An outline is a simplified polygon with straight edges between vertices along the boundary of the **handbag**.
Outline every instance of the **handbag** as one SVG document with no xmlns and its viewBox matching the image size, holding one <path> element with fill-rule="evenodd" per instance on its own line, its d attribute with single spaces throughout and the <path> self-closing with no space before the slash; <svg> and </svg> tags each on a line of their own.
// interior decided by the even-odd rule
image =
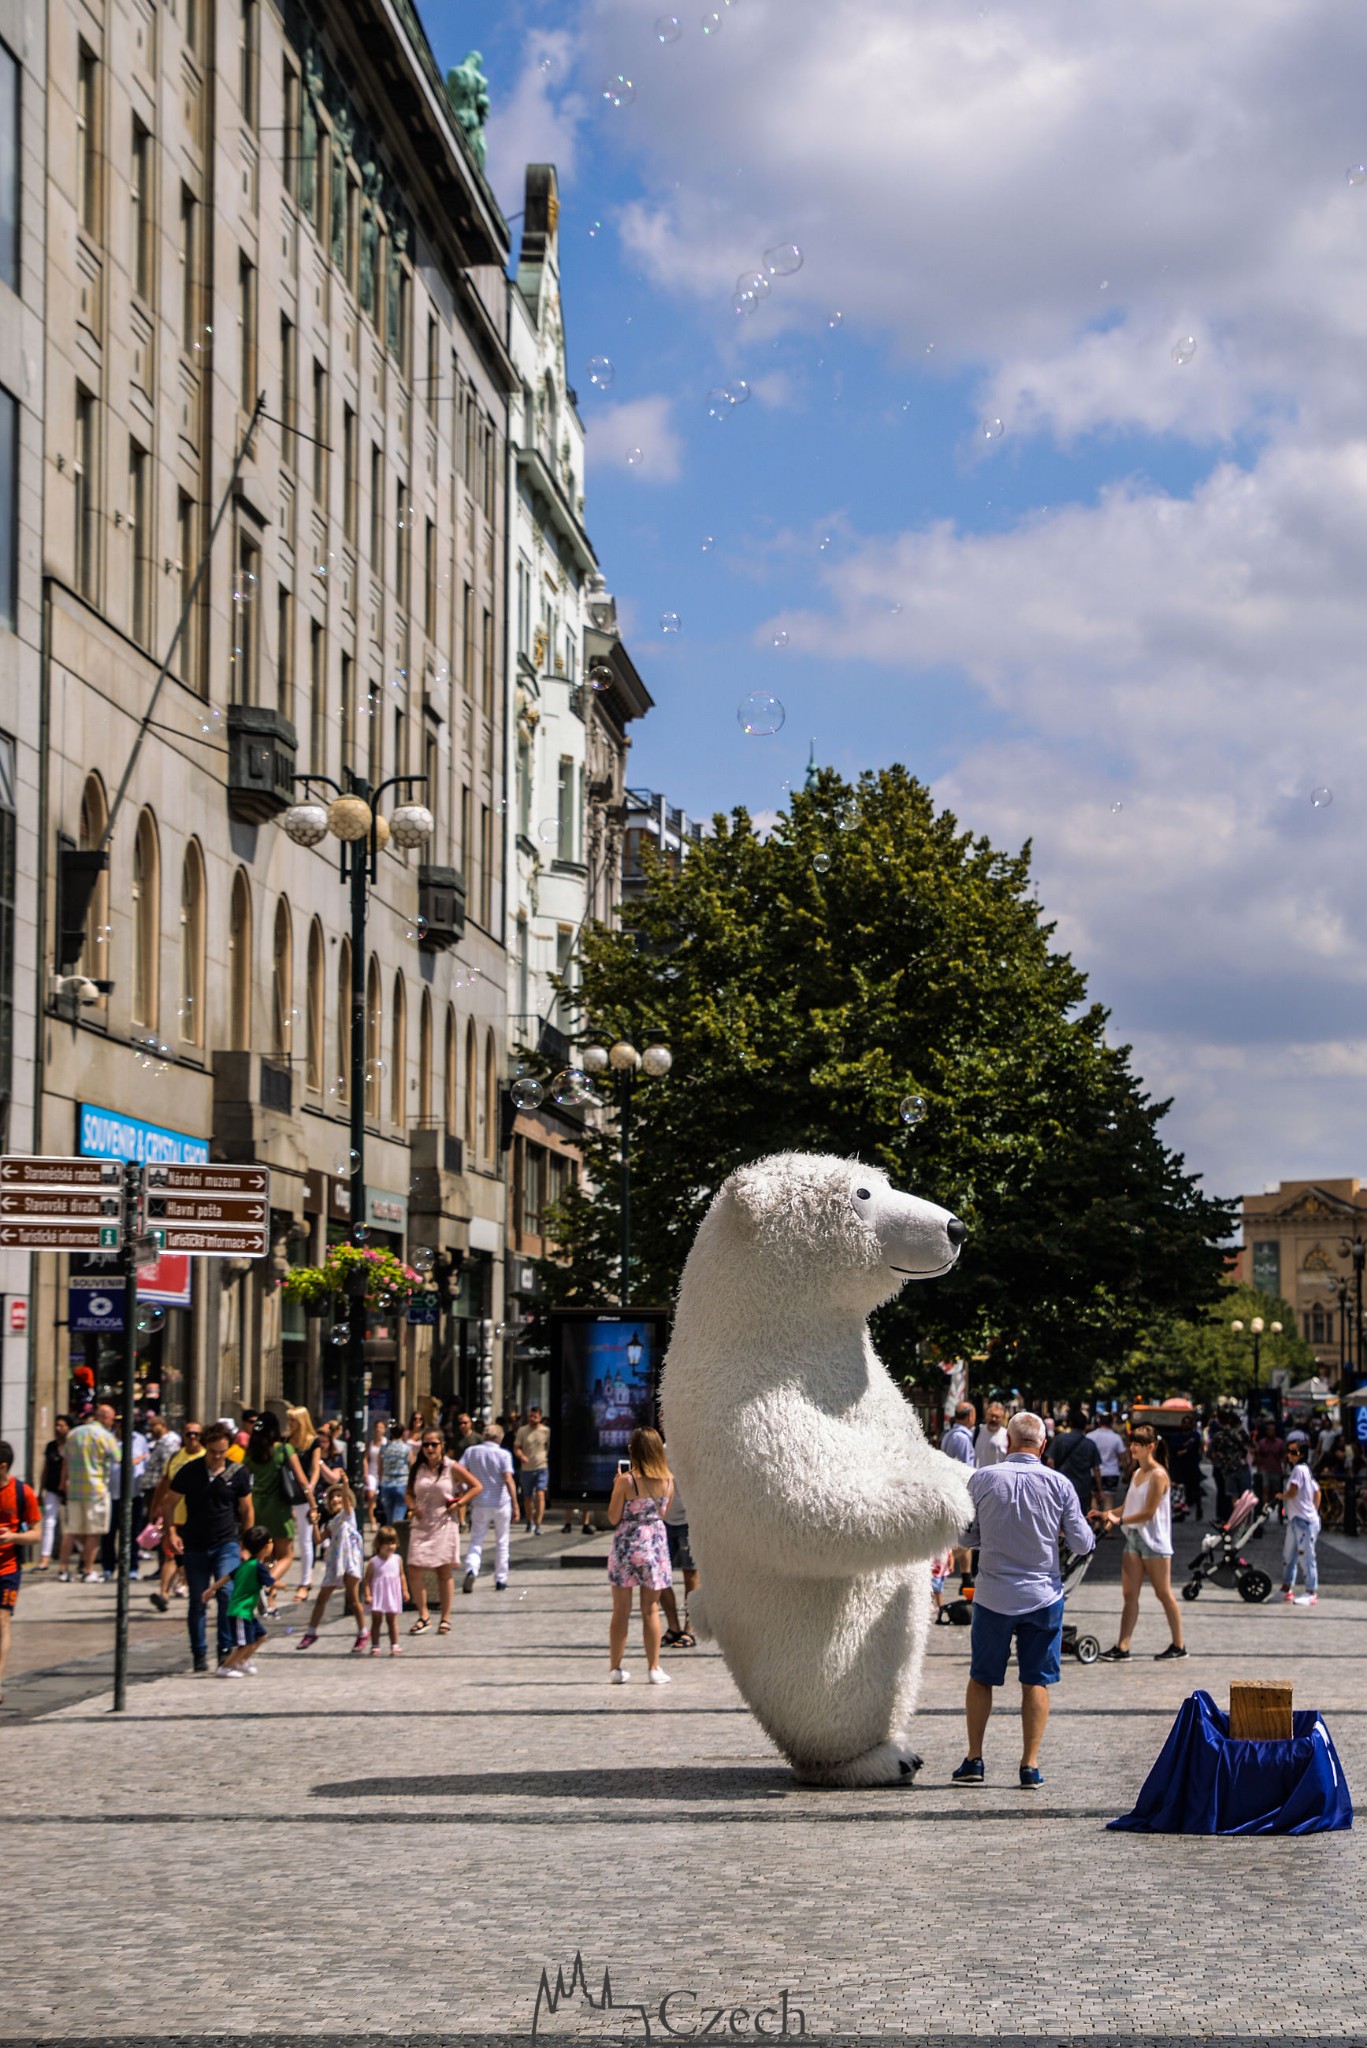
<svg viewBox="0 0 1367 2048">
<path fill-rule="evenodd" d="M 163 1539 L 163 1523 L 161 1517 L 146 1523 L 135 1539 L 138 1547 L 145 1552 L 152 1552 L 160 1549 Z"/>
<path fill-rule="evenodd" d="M 286 1504 L 292 1507 L 306 1504 L 309 1498 L 308 1491 L 296 1475 L 293 1465 L 293 1454 L 282 1446 L 283 1456 L 281 1466 L 281 1491 Z"/>
</svg>

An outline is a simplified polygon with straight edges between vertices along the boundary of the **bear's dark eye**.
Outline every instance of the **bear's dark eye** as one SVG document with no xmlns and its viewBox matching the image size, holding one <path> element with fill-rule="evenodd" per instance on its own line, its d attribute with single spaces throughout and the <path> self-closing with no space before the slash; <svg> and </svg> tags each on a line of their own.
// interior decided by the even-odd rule
<svg viewBox="0 0 1367 2048">
<path fill-rule="evenodd" d="M 857 1199 L 863 1200 L 867 1200 L 871 1198 L 871 1190 L 864 1188 L 860 1188 L 855 1191 Z"/>
</svg>

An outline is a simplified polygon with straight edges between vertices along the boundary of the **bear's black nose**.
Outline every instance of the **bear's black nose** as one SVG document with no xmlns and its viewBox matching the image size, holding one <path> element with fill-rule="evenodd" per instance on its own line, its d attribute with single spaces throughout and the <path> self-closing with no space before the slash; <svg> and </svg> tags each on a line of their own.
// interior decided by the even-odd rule
<svg viewBox="0 0 1367 2048">
<path fill-rule="evenodd" d="M 951 1216 L 946 1224 L 946 1234 L 951 1244 L 957 1249 L 963 1243 L 967 1235 L 967 1226 L 957 1217 Z"/>
</svg>

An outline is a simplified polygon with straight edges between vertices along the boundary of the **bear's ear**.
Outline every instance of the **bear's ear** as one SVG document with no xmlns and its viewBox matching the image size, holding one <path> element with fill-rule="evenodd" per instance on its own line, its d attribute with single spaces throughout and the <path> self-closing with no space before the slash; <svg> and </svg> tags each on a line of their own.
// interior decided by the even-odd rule
<svg viewBox="0 0 1367 2048">
<path fill-rule="evenodd" d="M 752 1232 L 759 1230 L 774 1208 L 776 1189 L 773 1175 L 767 1168 L 767 1162 L 761 1162 L 736 1169 L 722 1185 L 718 1196 L 726 1202 L 734 1217 Z"/>
</svg>

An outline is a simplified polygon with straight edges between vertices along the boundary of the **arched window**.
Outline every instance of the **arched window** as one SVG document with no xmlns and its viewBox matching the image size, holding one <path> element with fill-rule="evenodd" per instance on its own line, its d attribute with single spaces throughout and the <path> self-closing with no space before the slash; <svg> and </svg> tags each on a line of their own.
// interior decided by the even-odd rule
<svg viewBox="0 0 1367 2048">
<path fill-rule="evenodd" d="M 201 1048 L 204 1043 L 203 1009 L 204 1005 L 206 921 L 204 862 L 198 843 L 192 838 L 187 844 L 183 861 L 180 912 L 180 981 L 178 1015 L 180 1038 L 190 1044 Z"/>
<path fill-rule="evenodd" d="M 132 887 L 133 961 L 131 1012 L 134 1021 L 154 1030 L 158 1022 L 159 996 L 159 905 L 160 893 L 159 848 L 154 818 L 150 810 L 144 810 L 139 818 L 134 844 Z"/>
<path fill-rule="evenodd" d="M 310 926 L 307 962 L 306 1019 L 306 1088 L 312 1093 L 317 1094 L 322 1092 L 325 1037 L 325 952 L 323 931 L 320 921 L 315 917 Z"/>
<path fill-rule="evenodd" d="M 252 915 L 250 887 L 245 871 L 239 867 L 234 876 L 231 899 L 229 941 L 229 1044 L 231 1050 L 244 1051 L 250 1049 L 252 1001 Z"/>
<path fill-rule="evenodd" d="M 272 1051 L 277 1060 L 289 1060 L 292 1051 L 294 1007 L 293 994 L 292 922 L 287 899 L 282 895 L 277 902 L 274 924 L 272 954 Z"/>
<path fill-rule="evenodd" d="M 337 980 L 336 1053 L 336 1073 L 333 1084 L 338 1102 L 347 1103 L 350 1098 L 352 1024 L 352 995 L 351 986 L 352 958 L 350 941 L 344 938 L 339 948 Z"/>
<path fill-rule="evenodd" d="M 433 1020 L 430 993 L 424 988 L 420 1010 L 418 1089 L 418 1116 L 420 1124 L 425 1127 L 430 1124 L 432 1112 L 433 1072 Z"/>
<path fill-rule="evenodd" d="M 390 1119 L 396 1125 L 404 1126 L 407 1116 L 406 1092 L 407 1086 L 406 1061 L 406 986 L 401 972 L 396 972 L 393 984 L 393 1012 L 391 1034 Z"/>
<path fill-rule="evenodd" d="M 467 1165 L 474 1163 L 477 1158 L 477 1135 L 479 1094 L 477 1041 L 475 1025 L 472 1019 L 467 1021 L 465 1052 L 465 1126 L 464 1139 Z"/>
<path fill-rule="evenodd" d="M 494 1034 L 491 1028 L 486 1032 L 484 1081 L 485 1085 L 485 1156 L 492 1160 L 496 1157 L 499 1140 L 498 1073 Z"/>
<path fill-rule="evenodd" d="M 378 1119 L 381 1113 L 383 1065 L 382 1044 L 382 1010 L 380 972 L 376 959 L 372 956 L 367 973 L 366 1025 L 365 1111 L 368 1116 Z"/>
<path fill-rule="evenodd" d="M 1327 1343 L 1325 1310 L 1320 1304 L 1314 1304 L 1311 1311 L 1311 1329 L 1310 1340 L 1313 1344 L 1322 1345 Z"/>
<path fill-rule="evenodd" d="M 111 979 L 110 915 L 109 878 L 107 869 L 98 876 L 88 904 L 84 942 L 77 971 L 93 980 Z M 82 795 L 79 828 L 79 844 L 82 849 L 90 851 L 98 848 L 106 827 L 108 814 L 104 788 L 98 776 L 92 774 L 87 779 Z M 102 995 L 99 1001 L 103 1007 L 107 1001 Z"/>
<path fill-rule="evenodd" d="M 443 1083 L 444 1095 L 444 1120 L 446 1133 L 453 1138 L 458 1135 L 457 1030 L 454 1005 L 448 1005 L 446 1016 Z"/>
</svg>

